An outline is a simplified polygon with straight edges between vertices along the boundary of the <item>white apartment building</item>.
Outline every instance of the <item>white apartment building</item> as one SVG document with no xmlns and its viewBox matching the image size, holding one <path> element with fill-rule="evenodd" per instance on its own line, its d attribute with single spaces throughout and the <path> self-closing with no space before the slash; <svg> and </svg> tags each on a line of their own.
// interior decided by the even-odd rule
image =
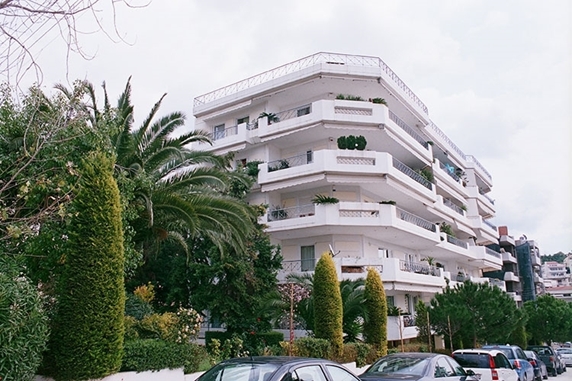
<svg viewBox="0 0 572 381">
<path fill-rule="evenodd" d="M 446 286 L 469 278 L 476 282 L 488 282 L 481 272 L 499 270 L 504 263 L 501 254 L 484 246 L 498 241 L 497 228 L 489 221 L 495 214 L 494 201 L 487 195 L 493 186 L 491 176 L 475 157 L 464 153 L 430 118 L 427 107 L 414 93 L 380 58 L 342 54 L 317 53 L 196 97 L 194 101 L 195 128 L 212 133 L 213 146 L 196 146 L 222 154 L 235 152 L 236 166 L 258 161 L 258 179 L 250 197 L 249 203 L 268 205 L 268 212 L 262 219 L 275 244 L 280 244 L 284 261 L 280 279 L 293 272 L 311 272 L 322 253 L 332 251 L 340 280 L 365 277 L 367 267 L 372 266 L 380 272 L 389 301 L 411 315 L 418 300 L 428 301 Z M 388 340 L 408 339 L 417 335 L 412 317 L 389 317 Z M 337 142 L 350 136 L 359 137 L 359 149 L 340 149 Z M 317 194 L 339 199 L 337 203 L 312 203 Z M 504 281 L 491 280 L 506 290 Z"/>
<path fill-rule="evenodd" d="M 546 261 L 541 267 L 542 277 L 544 281 L 545 287 L 549 288 L 565 286 L 570 286 L 570 274 L 567 273 L 566 265 L 565 264 L 552 261 Z"/>
</svg>

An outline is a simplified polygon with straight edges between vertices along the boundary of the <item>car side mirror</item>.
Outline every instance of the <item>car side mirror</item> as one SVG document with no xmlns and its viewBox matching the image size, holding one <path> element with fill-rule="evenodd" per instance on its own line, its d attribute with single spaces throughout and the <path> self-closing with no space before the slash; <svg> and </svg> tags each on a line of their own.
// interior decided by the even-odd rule
<svg viewBox="0 0 572 381">
<path fill-rule="evenodd" d="M 471 369 L 469 369 L 465 371 L 467 375 L 471 376 L 475 376 L 477 374 Z"/>
</svg>

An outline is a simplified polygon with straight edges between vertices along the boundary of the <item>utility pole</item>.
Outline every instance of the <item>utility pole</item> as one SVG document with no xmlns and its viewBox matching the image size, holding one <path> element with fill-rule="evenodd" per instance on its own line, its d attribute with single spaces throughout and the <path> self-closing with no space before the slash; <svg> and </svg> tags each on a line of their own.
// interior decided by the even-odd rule
<svg viewBox="0 0 572 381">
<path fill-rule="evenodd" d="M 450 341 L 450 348 L 451 352 L 453 352 L 453 348 L 452 335 L 450 319 L 450 317 L 449 315 L 447 316 L 448 320 L 448 326 Z"/>
</svg>

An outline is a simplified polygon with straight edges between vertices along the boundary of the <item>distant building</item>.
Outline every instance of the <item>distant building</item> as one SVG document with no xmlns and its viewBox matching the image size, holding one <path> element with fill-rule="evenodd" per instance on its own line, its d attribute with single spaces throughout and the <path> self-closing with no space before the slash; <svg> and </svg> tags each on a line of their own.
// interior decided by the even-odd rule
<svg viewBox="0 0 572 381">
<path fill-rule="evenodd" d="M 552 261 L 547 261 L 542 266 L 542 276 L 544 280 L 545 286 L 550 288 L 557 287 L 566 286 L 570 286 L 570 278 L 565 264 Z"/>
</svg>

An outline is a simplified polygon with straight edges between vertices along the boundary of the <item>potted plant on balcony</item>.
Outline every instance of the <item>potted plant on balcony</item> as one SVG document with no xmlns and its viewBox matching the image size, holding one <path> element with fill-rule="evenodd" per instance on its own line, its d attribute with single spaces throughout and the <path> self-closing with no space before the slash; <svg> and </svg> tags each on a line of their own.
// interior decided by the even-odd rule
<svg viewBox="0 0 572 381">
<path fill-rule="evenodd" d="M 444 233 L 450 236 L 455 237 L 454 231 L 453 230 L 451 226 L 444 222 L 440 224 L 440 232 Z"/>
<path fill-rule="evenodd" d="M 376 97 L 376 98 L 371 99 L 371 102 L 375 104 L 382 104 L 387 106 L 387 103 L 385 99 L 383 98 Z"/>
<path fill-rule="evenodd" d="M 274 113 L 262 112 L 259 116 L 259 118 L 263 118 L 266 117 L 269 125 L 275 122 L 279 122 L 280 121 L 278 116 Z"/>
<path fill-rule="evenodd" d="M 311 199 L 312 203 L 317 204 L 335 204 L 339 203 L 339 199 L 333 197 L 320 194 L 316 194 L 312 200 Z"/>
<path fill-rule="evenodd" d="M 270 211 L 270 216 L 272 221 L 286 219 L 288 216 L 287 212 L 284 208 L 277 206 L 273 206 L 271 210 Z"/>
</svg>

